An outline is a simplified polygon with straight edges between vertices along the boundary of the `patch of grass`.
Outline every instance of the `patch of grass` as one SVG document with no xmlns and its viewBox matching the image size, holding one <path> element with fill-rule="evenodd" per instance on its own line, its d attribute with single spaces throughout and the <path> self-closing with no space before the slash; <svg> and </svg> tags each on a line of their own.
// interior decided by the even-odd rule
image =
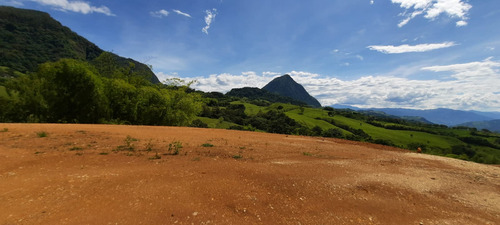
<svg viewBox="0 0 500 225">
<path fill-rule="evenodd" d="M 106 155 L 110 154 L 106 152 L 103 152 L 99 153 L 99 155 Z"/>
<path fill-rule="evenodd" d="M 69 149 L 71 151 L 79 151 L 84 149 L 81 147 L 75 146 Z"/>
<path fill-rule="evenodd" d="M 48 135 L 48 133 L 44 131 L 40 131 L 42 132 L 37 132 L 37 136 L 41 138 L 47 137 Z"/>
<path fill-rule="evenodd" d="M 308 152 L 303 152 L 303 155 L 306 156 L 313 156 L 313 154 Z"/>
<path fill-rule="evenodd" d="M 1 132 L 8 132 L 9 129 L 7 128 L 2 128 L 4 129 L 0 131 Z"/>
<path fill-rule="evenodd" d="M 205 143 L 200 146 L 204 147 L 214 147 L 214 145 L 209 143 Z"/>
<path fill-rule="evenodd" d="M 34 153 L 35 155 L 42 154 L 45 152 L 38 151 Z"/>
<path fill-rule="evenodd" d="M 240 146 L 239 149 L 242 150 L 246 149 L 246 147 L 244 146 Z"/>
<path fill-rule="evenodd" d="M 168 154 L 171 155 L 177 155 L 181 152 L 180 151 L 183 147 L 181 142 L 177 141 L 175 141 L 171 142 L 168 146 Z"/>
<path fill-rule="evenodd" d="M 237 155 L 233 155 L 232 158 L 235 159 L 242 159 L 243 157 L 243 156 L 239 154 Z"/>
</svg>

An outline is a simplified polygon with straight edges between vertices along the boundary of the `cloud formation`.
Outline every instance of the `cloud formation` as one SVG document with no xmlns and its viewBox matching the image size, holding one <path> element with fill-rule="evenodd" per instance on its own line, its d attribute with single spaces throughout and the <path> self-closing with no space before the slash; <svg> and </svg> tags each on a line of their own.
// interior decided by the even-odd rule
<svg viewBox="0 0 500 225">
<path fill-rule="evenodd" d="M 414 45 L 406 45 L 408 44 L 398 46 L 388 45 L 383 46 L 381 45 L 373 45 L 366 47 L 372 50 L 378 51 L 385 54 L 397 54 L 413 52 L 425 52 L 434 50 L 438 49 L 451 47 L 457 45 L 453 42 L 445 42 L 443 43 L 424 44 Z"/>
<path fill-rule="evenodd" d="M 210 28 L 211 24 L 215 18 L 217 14 L 217 9 L 213 8 L 215 9 L 209 10 L 204 11 L 206 12 L 205 20 L 206 26 L 202 28 L 202 32 L 208 35 L 208 29 Z"/>
<path fill-rule="evenodd" d="M 180 15 L 191 18 L 191 15 L 187 13 L 182 12 L 182 11 L 174 9 L 175 10 L 171 10 L 174 12 Z"/>
<path fill-rule="evenodd" d="M 110 16 L 115 16 L 108 7 L 104 6 L 96 7 L 87 2 L 81 1 L 58 0 L 30 0 L 32 1 L 40 4 L 49 6 L 53 7 L 58 10 L 75 12 L 84 14 L 95 13 L 101 13 Z"/>
<path fill-rule="evenodd" d="M 500 111 L 500 93 L 497 86 L 500 81 L 500 61 L 494 61 L 491 57 L 482 61 L 440 66 L 435 66 L 420 68 L 419 71 L 435 73 L 435 79 L 419 80 L 396 77 L 388 75 L 374 76 L 366 76 L 353 80 L 342 80 L 318 74 L 300 71 L 293 71 L 289 72 L 293 79 L 304 86 L 309 93 L 320 101 L 322 105 L 344 104 L 364 108 L 374 108 L 389 107 L 423 109 L 446 108 L 468 110 Z M 265 72 L 259 74 L 250 71 L 235 75 L 225 73 L 221 74 L 213 74 L 207 77 L 182 78 L 189 81 L 198 80 L 193 87 L 198 90 L 209 91 L 226 92 L 233 88 L 250 87 L 262 87 L 276 77 L 283 73 Z M 163 78 L 172 77 L 177 77 L 177 74 L 170 75 L 160 74 Z"/>
<path fill-rule="evenodd" d="M 150 15 L 154 17 L 161 18 L 165 17 L 169 15 L 169 12 L 167 10 L 161 9 L 162 10 L 151 12 L 150 11 Z"/>
<path fill-rule="evenodd" d="M 405 17 L 398 25 L 400 27 L 404 26 L 412 19 L 419 15 L 424 14 L 424 18 L 428 19 L 433 20 L 442 14 L 444 14 L 452 18 L 457 18 L 460 20 L 456 22 L 456 26 L 463 26 L 467 25 L 467 13 L 472 7 L 471 5 L 462 0 L 391 0 L 392 3 L 401 5 L 399 6 L 405 9 L 405 12 L 399 15 Z M 408 11 L 413 9 L 412 13 Z"/>
</svg>

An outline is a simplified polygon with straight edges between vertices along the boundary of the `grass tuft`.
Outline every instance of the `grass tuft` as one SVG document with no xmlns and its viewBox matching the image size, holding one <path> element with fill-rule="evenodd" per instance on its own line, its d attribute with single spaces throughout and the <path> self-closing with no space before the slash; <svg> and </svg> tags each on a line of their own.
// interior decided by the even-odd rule
<svg viewBox="0 0 500 225">
<path fill-rule="evenodd" d="M 40 131 L 42 132 L 37 132 L 37 136 L 41 138 L 47 137 L 48 135 L 48 133 L 44 131 Z"/>
</svg>

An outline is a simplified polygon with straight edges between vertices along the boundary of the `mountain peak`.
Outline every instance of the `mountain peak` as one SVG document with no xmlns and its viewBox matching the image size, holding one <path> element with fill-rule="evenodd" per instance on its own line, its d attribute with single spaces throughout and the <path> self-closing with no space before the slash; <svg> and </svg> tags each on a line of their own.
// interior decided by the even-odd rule
<svg viewBox="0 0 500 225">
<path fill-rule="evenodd" d="M 285 75 L 278 77 L 274 79 L 269 83 L 263 87 L 264 90 L 284 96 L 289 97 L 296 100 L 304 102 L 309 105 L 315 107 L 321 107 L 321 104 L 305 90 L 303 86 L 299 84 L 289 75 L 285 73 Z"/>
</svg>

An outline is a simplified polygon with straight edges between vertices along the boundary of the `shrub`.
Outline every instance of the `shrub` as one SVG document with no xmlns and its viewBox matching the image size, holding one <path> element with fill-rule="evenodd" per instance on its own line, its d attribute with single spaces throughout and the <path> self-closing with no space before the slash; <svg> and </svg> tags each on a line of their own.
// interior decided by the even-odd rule
<svg viewBox="0 0 500 225">
<path fill-rule="evenodd" d="M 44 131 L 40 131 L 42 132 L 37 132 L 37 136 L 41 138 L 46 137 L 49 135 Z"/>
</svg>

